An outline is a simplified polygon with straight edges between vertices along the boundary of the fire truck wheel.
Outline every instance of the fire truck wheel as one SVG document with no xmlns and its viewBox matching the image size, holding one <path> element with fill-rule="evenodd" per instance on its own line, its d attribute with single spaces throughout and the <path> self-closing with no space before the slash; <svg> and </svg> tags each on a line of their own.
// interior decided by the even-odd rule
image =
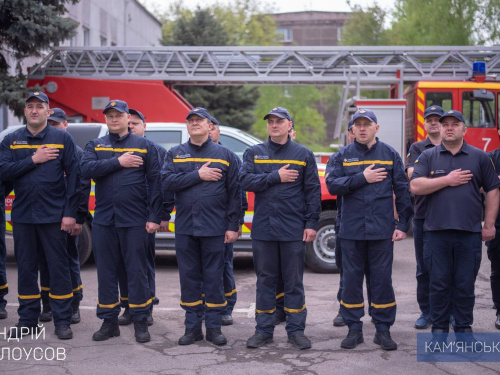
<svg viewBox="0 0 500 375">
<path fill-rule="evenodd" d="M 79 236 L 78 243 L 78 250 L 79 256 L 80 266 L 83 266 L 88 260 L 92 253 L 92 246 L 91 229 L 89 223 L 85 223 L 83 226 L 82 231 Z"/>
<path fill-rule="evenodd" d="M 315 272 L 320 273 L 334 273 L 339 272 L 335 262 L 335 244 L 336 236 L 335 232 L 336 212 L 337 211 L 329 210 L 321 213 L 319 219 L 317 237 L 315 241 L 306 243 L 305 263 Z"/>
</svg>

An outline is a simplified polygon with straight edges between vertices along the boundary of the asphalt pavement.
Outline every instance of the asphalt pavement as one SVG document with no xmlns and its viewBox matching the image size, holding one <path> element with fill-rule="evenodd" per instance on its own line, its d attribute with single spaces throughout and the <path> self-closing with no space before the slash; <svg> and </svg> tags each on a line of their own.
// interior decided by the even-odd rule
<svg viewBox="0 0 500 375">
<path fill-rule="evenodd" d="M 288 343 L 284 324 L 275 327 L 274 343 L 258 349 L 246 349 L 245 342 L 254 332 L 255 277 L 251 254 L 236 254 L 234 263 L 238 300 L 233 316 L 235 324 L 222 329 L 229 343 L 219 348 L 204 340 L 189 346 L 178 346 L 177 341 L 184 331 L 184 314 L 179 305 L 180 292 L 178 272 L 174 253 L 158 253 L 156 277 L 157 293 L 161 303 L 154 310 L 154 325 L 149 329 L 153 340 L 145 344 L 135 343 L 133 326 L 121 327 L 121 336 L 102 342 L 93 342 L 91 336 L 102 324 L 95 314 L 97 295 L 96 264 L 90 263 L 82 268 L 84 295 L 81 310 L 82 322 L 72 326 L 74 336 L 73 340 L 61 341 L 56 338 L 52 323 L 46 324 L 45 339 L 32 339 L 29 335 L 20 341 L 6 341 L 2 332 L 17 323 L 17 270 L 12 248 L 12 239 L 8 237 L 7 272 L 10 292 L 7 297 L 9 318 L 0 321 L 0 348 L 3 356 L 0 360 L 0 374 L 35 374 L 39 375 L 78 374 L 239 374 L 405 374 L 482 374 L 500 374 L 500 352 L 497 362 L 457 363 L 441 362 L 437 363 L 417 362 L 417 332 L 413 325 L 419 314 L 416 296 L 415 261 L 412 237 L 396 244 L 393 277 L 397 306 L 396 322 L 391 331 L 392 337 L 398 344 L 398 351 L 386 352 L 373 342 L 375 329 L 367 314 L 363 319 L 365 342 L 353 350 L 340 349 L 340 343 L 347 333 L 347 327 L 333 328 L 332 321 L 339 308 L 336 298 L 339 274 L 317 274 L 307 269 L 304 278 L 308 314 L 305 334 L 312 340 L 312 350 L 298 351 Z M 475 332 L 500 332 L 494 328 L 495 312 L 492 308 L 491 292 L 489 282 L 490 264 L 483 246 L 483 260 L 476 284 L 475 322 L 473 328 Z"/>
</svg>

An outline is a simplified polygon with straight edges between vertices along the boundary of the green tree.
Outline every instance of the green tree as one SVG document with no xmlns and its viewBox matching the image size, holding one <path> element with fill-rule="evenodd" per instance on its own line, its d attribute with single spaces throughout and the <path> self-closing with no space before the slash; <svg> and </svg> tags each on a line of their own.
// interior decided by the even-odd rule
<svg viewBox="0 0 500 375">
<path fill-rule="evenodd" d="M 8 105 L 13 110 L 15 115 L 19 117 L 23 116 L 24 99 L 28 91 L 26 87 L 27 80 L 21 69 L 21 61 L 25 58 L 33 56 L 40 56 L 43 51 L 54 45 L 73 36 L 78 24 L 70 19 L 62 17 L 66 11 L 65 5 L 71 3 L 75 4 L 79 0 L 20 0 L 12 1 L 0 0 L 0 103 Z M 14 67 L 9 67 L 9 62 L 16 61 Z"/>
<path fill-rule="evenodd" d="M 230 125 L 247 131 L 254 122 L 253 110 L 257 101 L 259 92 L 257 87 L 231 86 L 177 86 L 176 88 L 192 105 L 206 107 L 223 124 Z M 204 9 L 198 8 L 192 12 L 186 11 L 178 5 L 176 12 L 180 16 L 173 21 L 167 22 L 164 32 L 163 45 L 213 46 L 220 46 L 229 45 L 233 38 L 223 26 L 223 22 L 216 18 L 214 11 L 208 8 Z"/>
<path fill-rule="evenodd" d="M 341 44 L 346 46 L 369 45 L 383 45 L 387 44 L 388 32 L 386 28 L 384 27 L 387 15 L 386 11 L 375 3 L 372 5 L 364 8 L 359 5 L 351 6 L 352 14 L 345 22 L 342 29 Z"/>
</svg>

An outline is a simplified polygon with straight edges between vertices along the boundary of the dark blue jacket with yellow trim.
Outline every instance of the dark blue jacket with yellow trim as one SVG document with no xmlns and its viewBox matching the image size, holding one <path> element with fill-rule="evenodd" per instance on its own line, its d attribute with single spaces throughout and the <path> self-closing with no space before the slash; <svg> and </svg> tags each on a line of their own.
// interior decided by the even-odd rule
<svg viewBox="0 0 500 375">
<path fill-rule="evenodd" d="M 255 192 L 254 214 L 251 231 L 252 238 L 257 240 L 272 241 L 297 241 L 303 239 L 303 232 L 306 228 L 316 230 L 321 210 L 321 188 L 315 158 L 312 152 L 304 146 L 291 141 L 289 136 L 287 143 L 280 145 L 269 140 L 264 143 L 250 147 L 244 154 L 242 167 L 240 173 L 240 183 L 243 190 Z M 299 177 L 292 183 L 281 183 L 278 170 L 287 164 L 291 166 L 287 169 L 294 169 L 299 171 Z"/>
<path fill-rule="evenodd" d="M 86 146 L 82 161 L 82 175 L 87 178 L 92 178 L 95 183 L 95 204 L 94 223 L 107 226 L 124 227 L 141 226 L 148 222 L 160 223 L 162 206 L 160 171 L 158 152 L 152 142 L 143 137 L 129 133 L 121 137 L 116 134 L 111 133 L 103 137 L 90 141 Z M 143 158 L 143 166 L 131 168 L 125 168 L 120 165 L 118 159 L 124 152 L 130 152 Z"/>
<path fill-rule="evenodd" d="M 162 190 L 162 208 L 161 221 L 169 221 L 171 217 L 171 214 L 174 208 L 175 202 L 175 193 L 168 191 Z M 160 173 L 163 166 L 166 160 L 167 154 L 167 150 L 162 146 L 152 141 L 151 141 L 156 148 L 158 152 L 160 169 Z M 161 180 L 161 175 L 160 178 Z"/>
<path fill-rule="evenodd" d="M 355 240 L 375 240 L 392 238 L 395 228 L 407 233 L 413 213 L 408 185 L 403 163 L 398 153 L 390 146 L 377 139 L 376 143 L 368 149 L 366 145 L 361 144 L 356 141 L 340 150 L 334 158 L 332 164 L 332 168 L 326 180 L 326 185 L 330 194 L 342 196 L 342 211 L 339 238 Z M 385 167 L 388 172 L 387 178 L 377 183 L 368 183 L 364 177 L 363 170 L 375 163 L 374 169 Z M 400 219 L 395 223 L 393 192 L 395 196 L 396 210 Z"/>
<path fill-rule="evenodd" d="M 61 222 L 62 217 L 71 217 L 76 219 L 80 196 L 80 165 L 76 151 L 76 146 L 72 137 L 65 131 L 47 125 L 41 132 L 34 136 L 24 127 L 7 135 L 2 142 L 1 148 L 0 167 L 3 181 L 12 181 L 15 192 L 15 198 L 12 210 L 12 222 L 37 224 Z M 35 165 L 32 160 L 32 154 L 43 145 L 58 148 L 59 154 L 57 159 Z"/>
<path fill-rule="evenodd" d="M 175 233 L 203 237 L 220 236 L 225 234 L 226 230 L 238 231 L 239 220 L 241 213 L 241 194 L 238 179 L 238 163 L 237 156 L 230 150 L 213 142 L 210 137 L 200 147 L 189 142 L 173 147 L 167 152 L 167 158 L 162 170 L 163 189 L 168 191 L 175 192 L 175 204 L 176 208 Z M 217 181 L 204 181 L 200 178 L 198 170 L 201 166 L 210 161 L 210 168 L 218 168 L 222 170 L 222 178 Z"/>
</svg>

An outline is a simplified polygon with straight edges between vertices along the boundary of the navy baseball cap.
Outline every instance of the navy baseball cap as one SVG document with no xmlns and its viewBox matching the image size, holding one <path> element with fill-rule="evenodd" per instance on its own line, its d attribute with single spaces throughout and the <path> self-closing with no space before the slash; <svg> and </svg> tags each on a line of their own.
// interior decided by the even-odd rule
<svg viewBox="0 0 500 375">
<path fill-rule="evenodd" d="M 108 110 L 113 109 L 117 110 L 119 112 L 125 113 L 129 113 L 129 109 L 128 104 L 124 101 L 116 99 L 109 102 L 104 109 L 103 112 L 105 115 Z"/>
<path fill-rule="evenodd" d="M 355 112 L 352 118 L 353 124 L 355 120 L 356 120 L 359 118 L 365 118 L 373 122 L 377 123 L 377 118 L 374 113 L 373 111 L 366 109 L 359 109 L 359 110 Z"/>
<path fill-rule="evenodd" d="M 186 117 L 186 120 L 188 120 L 191 115 L 196 115 L 202 118 L 206 118 L 212 121 L 212 118 L 207 109 L 206 109 L 202 107 L 198 107 L 191 109 Z"/>
<path fill-rule="evenodd" d="M 131 108 L 129 108 L 129 114 L 138 116 L 143 122 L 145 122 L 145 118 L 143 114 L 139 111 Z"/>
<path fill-rule="evenodd" d="M 276 107 L 272 109 L 271 109 L 268 114 L 264 116 L 264 120 L 266 120 L 272 115 L 276 116 L 280 118 L 286 118 L 290 121 L 292 121 L 292 119 L 287 109 L 282 107 Z"/>
<path fill-rule="evenodd" d="M 25 102 L 27 102 L 32 98 L 36 98 L 45 103 L 49 104 L 49 100 L 48 96 L 44 93 L 40 91 L 36 91 L 34 92 L 30 92 Z"/>
<path fill-rule="evenodd" d="M 424 114 L 424 119 L 431 115 L 434 115 L 443 116 L 444 112 L 443 108 L 439 106 L 435 105 L 434 105 L 425 109 Z"/>
<path fill-rule="evenodd" d="M 54 121 L 59 123 L 60 122 L 67 120 L 67 116 L 65 112 L 65 111 L 60 108 L 51 108 L 49 113 L 50 113 L 48 120 Z"/>
<path fill-rule="evenodd" d="M 218 126 L 219 126 L 219 122 L 215 117 L 211 116 L 210 119 L 212 123 Z"/>
<path fill-rule="evenodd" d="M 443 122 L 443 120 L 447 117 L 453 117 L 457 119 L 461 122 L 465 123 L 465 120 L 461 112 L 454 110 L 450 110 L 446 112 L 440 117 L 439 122 Z"/>
<path fill-rule="evenodd" d="M 351 119 L 348 124 L 348 128 L 346 129 L 350 130 L 351 130 L 351 129 L 353 125 L 354 121 L 351 117 Z"/>
</svg>

